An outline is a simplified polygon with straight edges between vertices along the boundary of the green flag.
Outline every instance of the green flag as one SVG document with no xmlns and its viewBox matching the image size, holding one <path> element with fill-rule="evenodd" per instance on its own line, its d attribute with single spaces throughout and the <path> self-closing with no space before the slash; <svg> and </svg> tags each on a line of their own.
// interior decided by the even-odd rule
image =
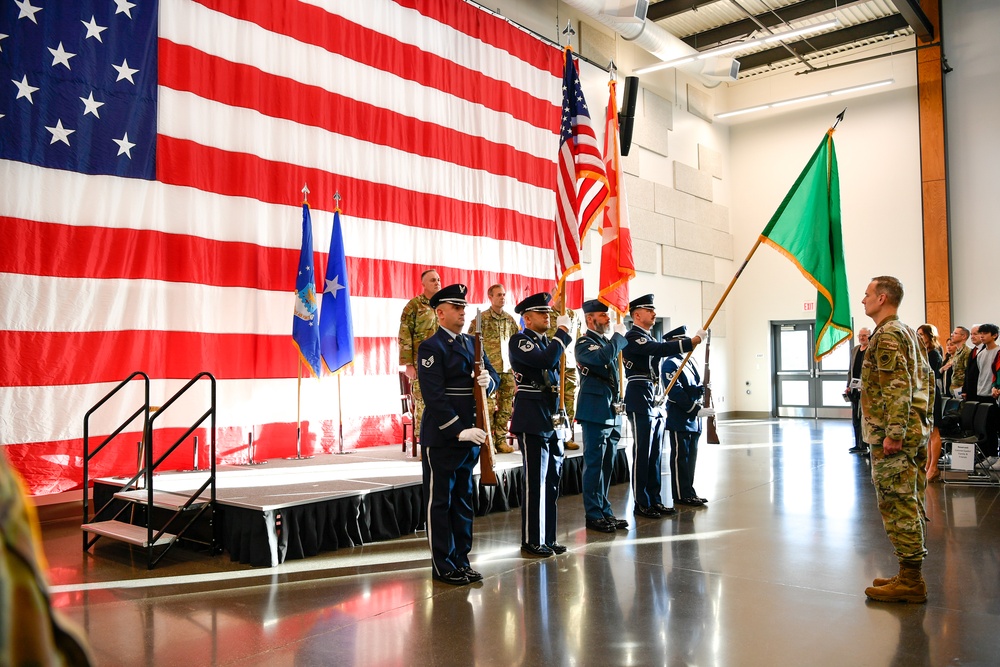
<svg viewBox="0 0 1000 667">
<path fill-rule="evenodd" d="M 841 228 L 838 169 L 831 128 L 825 136 L 761 235 L 761 241 L 770 245 L 790 259 L 817 289 L 815 355 L 817 362 L 842 342 L 852 337 L 850 309 Z"/>
</svg>

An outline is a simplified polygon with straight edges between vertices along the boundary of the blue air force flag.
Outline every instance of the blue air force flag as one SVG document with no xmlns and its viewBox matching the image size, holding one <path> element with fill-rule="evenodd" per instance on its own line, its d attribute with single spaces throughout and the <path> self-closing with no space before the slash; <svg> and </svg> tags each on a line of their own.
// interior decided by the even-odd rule
<svg viewBox="0 0 1000 667">
<path fill-rule="evenodd" d="M 354 360 L 354 342 L 350 298 L 350 292 L 339 210 L 335 212 L 322 300 L 322 306 L 320 324 L 320 338 L 323 360 L 328 372 L 335 372 Z"/>
</svg>

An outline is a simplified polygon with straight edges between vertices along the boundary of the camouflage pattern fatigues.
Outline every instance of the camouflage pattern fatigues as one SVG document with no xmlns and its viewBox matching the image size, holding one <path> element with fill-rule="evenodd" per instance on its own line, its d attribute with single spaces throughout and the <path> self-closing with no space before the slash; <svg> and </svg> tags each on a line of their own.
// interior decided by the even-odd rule
<svg viewBox="0 0 1000 667">
<path fill-rule="evenodd" d="M 950 389 L 953 393 L 957 390 L 960 394 L 963 389 L 965 380 L 966 370 L 971 352 L 971 348 L 963 344 L 957 348 L 951 360 L 952 373 Z"/>
<path fill-rule="evenodd" d="M 927 456 L 927 445 L 931 431 L 934 394 L 933 376 L 923 347 L 918 340 L 916 332 L 893 315 L 881 321 L 872 334 L 862 365 L 862 423 L 864 440 L 870 445 L 872 464 L 872 477 L 885 530 L 900 562 L 920 563 L 925 557 L 923 495 L 926 479 L 923 473 Z M 885 456 L 882 443 L 886 437 L 902 441 L 902 450 L 897 455 Z"/>
<path fill-rule="evenodd" d="M 492 437 L 494 446 L 498 447 L 507 440 L 508 426 L 512 414 L 515 383 L 509 362 L 506 358 L 510 338 L 519 331 L 518 323 L 511 315 L 503 311 L 499 314 L 495 313 L 491 307 L 480 314 L 482 322 L 482 339 L 484 352 L 500 376 L 500 385 L 496 392 L 488 398 L 488 409 L 490 413 Z M 468 329 L 468 334 L 475 334 L 476 318 L 473 318 Z"/>
<path fill-rule="evenodd" d="M 574 423 L 577 382 L 576 366 L 573 346 L 568 346 L 564 355 L 565 363 L 565 404 L 570 426 Z M 571 318 L 569 333 L 571 339 L 576 340 L 578 325 L 573 309 L 567 308 L 565 314 Z M 550 318 L 550 325 L 546 333 L 547 337 L 551 340 L 555 335 L 557 328 L 557 315 L 553 314 Z"/>
<path fill-rule="evenodd" d="M 398 337 L 399 347 L 399 366 L 416 365 L 417 349 L 420 344 L 434 334 L 438 328 L 437 316 L 429 304 L 429 299 L 422 294 L 414 297 L 407 303 L 402 312 Z M 418 381 L 415 377 L 411 382 L 411 386 L 414 400 L 414 439 L 418 440 L 424 405 Z"/>
<path fill-rule="evenodd" d="M 35 510 L 17 473 L 9 466 L 5 455 L 0 453 L 0 591 L 3 607 L 0 613 L 0 665 L 92 665 L 87 645 L 81 630 L 71 623 L 53 606 L 46 578 L 47 566 L 42 546 L 40 528 Z"/>
</svg>

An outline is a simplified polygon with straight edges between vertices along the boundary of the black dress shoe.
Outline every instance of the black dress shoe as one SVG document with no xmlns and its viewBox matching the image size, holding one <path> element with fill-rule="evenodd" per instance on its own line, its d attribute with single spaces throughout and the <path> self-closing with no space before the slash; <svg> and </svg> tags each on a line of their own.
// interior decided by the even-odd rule
<svg viewBox="0 0 1000 667">
<path fill-rule="evenodd" d="M 661 513 L 656 510 L 652 507 L 636 505 L 634 511 L 635 513 L 649 518 L 653 518 L 658 519 L 662 517 Z"/>
<path fill-rule="evenodd" d="M 850 448 L 849 448 L 848 452 L 853 454 L 857 454 L 862 453 L 867 449 L 863 446 L 854 446 Z"/>
<path fill-rule="evenodd" d="M 470 580 L 464 572 L 458 569 L 438 574 L 434 574 L 432 579 L 451 585 L 465 585 L 470 583 Z"/>
<path fill-rule="evenodd" d="M 558 543 L 554 542 L 546 545 L 554 554 L 562 554 L 567 551 L 567 547 Z"/>
<path fill-rule="evenodd" d="M 606 533 L 613 533 L 616 531 L 616 527 L 603 518 L 598 519 L 586 519 L 586 528 Z"/>
<path fill-rule="evenodd" d="M 463 567 L 459 570 L 468 578 L 470 582 L 477 582 L 483 580 L 483 575 L 477 571 L 468 566 Z"/>
<path fill-rule="evenodd" d="M 674 503 L 677 504 L 694 507 L 702 507 L 706 504 L 698 498 L 684 498 L 675 500 Z"/>
<path fill-rule="evenodd" d="M 524 543 L 521 546 L 521 552 L 528 554 L 541 557 L 553 556 L 553 550 L 544 545 L 536 545 Z"/>
<path fill-rule="evenodd" d="M 618 530 L 626 530 L 630 527 L 626 520 L 616 518 L 612 515 L 611 517 L 606 517 L 605 519 L 608 523 L 612 525 Z"/>
<path fill-rule="evenodd" d="M 660 503 L 655 504 L 651 507 L 662 515 L 660 516 L 669 516 L 677 514 L 677 510 L 672 507 L 667 507 Z"/>
<path fill-rule="evenodd" d="M 703 497 L 698 497 L 697 499 L 706 504 L 708 503 L 708 499 Z"/>
</svg>

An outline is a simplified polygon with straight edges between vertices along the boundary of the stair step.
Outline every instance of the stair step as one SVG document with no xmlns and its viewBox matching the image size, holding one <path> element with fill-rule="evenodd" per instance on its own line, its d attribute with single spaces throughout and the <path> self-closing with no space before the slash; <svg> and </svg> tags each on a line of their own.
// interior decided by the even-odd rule
<svg viewBox="0 0 1000 667">
<path fill-rule="evenodd" d="M 153 507 L 175 511 L 179 510 L 188 500 L 191 496 L 165 491 L 153 491 Z M 144 489 L 130 490 L 114 493 L 115 498 L 139 504 L 144 504 L 148 502 L 148 491 Z M 188 510 L 198 509 L 209 503 L 210 499 L 203 496 L 189 506 Z"/>
<path fill-rule="evenodd" d="M 82 524 L 83 531 L 107 537 L 145 548 L 149 546 L 147 528 L 115 520 Z M 152 546 L 167 546 L 177 539 L 176 535 L 164 533 Z"/>
</svg>

